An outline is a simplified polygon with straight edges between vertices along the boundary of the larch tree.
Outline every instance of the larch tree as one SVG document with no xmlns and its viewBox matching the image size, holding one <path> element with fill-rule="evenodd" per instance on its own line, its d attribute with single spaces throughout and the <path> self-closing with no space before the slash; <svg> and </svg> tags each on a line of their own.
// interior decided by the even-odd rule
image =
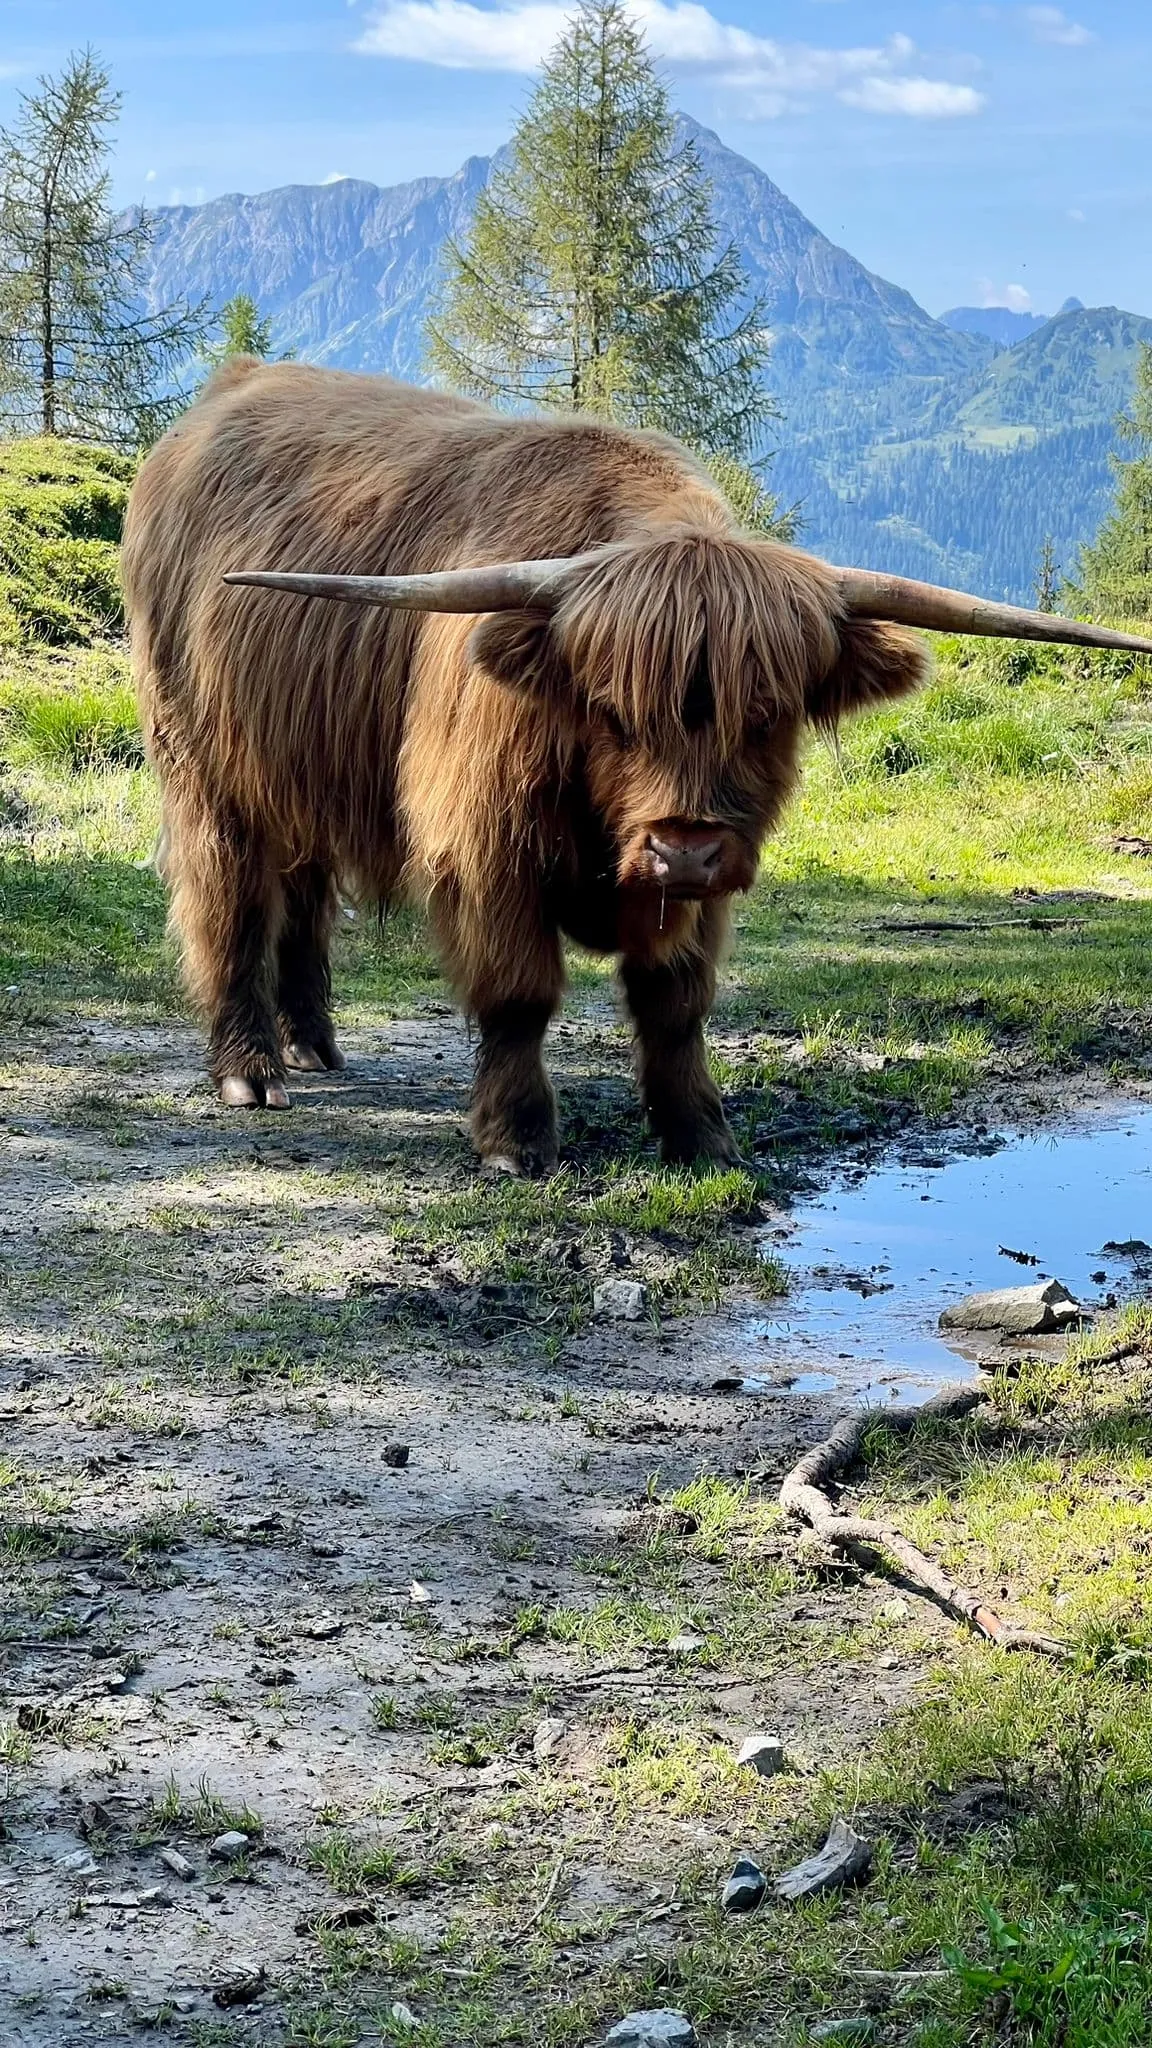
<svg viewBox="0 0 1152 2048">
<path fill-rule="evenodd" d="M 1152 619 L 1152 344 L 1141 345 L 1133 407 L 1116 422 L 1122 435 L 1136 450 L 1130 459 L 1114 458 L 1117 487 L 1115 508 L 1102 527 L 1094 544 L 1083 551 L 1078 598 L 1097 618 L 1120 621 Z"/>
<path fill-rule="evenodd" d="M 168 395 L 204 337 L 206 306 L 181 303 L 150 312 L 143 303 L 142 276 L 155 231 L 153 219 L 141 208 L 117 217 L 110 204 L 109 133 L 119 114 L 120 98 L 93 51 L 73 55 L 59 76 L 43 78 L 23 100 L 14 127 L 0 132 L 0 413 L 11 431 L 63 435 L 132 447 L 147 443 L 183 401 Z"/>
<path fill-rule="evenodd" d="M 772 408 L 762 381 L 767 352 L 760 318 L 735 246 L 721 244 L 713 217 L 711 188 L 693 141 L 679 137 L 668 97 L 623 0 L 583 0 L 546 65 L 506 155 L 478 200 L 469 236 L 448 244 L 442 302 L 428 329 L 431 367 L 449 386 L 514 408 L 537 404 L 596 414 L 631 425 L 664 427 L 704 453 L 753 456 Z"/>
</svg>

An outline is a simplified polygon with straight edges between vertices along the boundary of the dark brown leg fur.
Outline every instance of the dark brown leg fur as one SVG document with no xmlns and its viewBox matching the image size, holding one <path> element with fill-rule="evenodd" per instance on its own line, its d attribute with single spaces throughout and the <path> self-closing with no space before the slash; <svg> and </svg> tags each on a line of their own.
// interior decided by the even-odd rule
<svg viewBox="0 0 1152 2048">
<path fill-rule="evenodd" d="M 279 940 L 277 1002 L 281 1043 L 288 1068 L 302 1071 L 340 1070 L 346 1062 L 336 1043 L 330 1011 L 329 944 L 335 908 L 335 894 L 331 877 L 320 862 L 311 862 L 283 876 L 284 920 Z"/>
<path fill-rule="evenodd" d="M 666 1164 L 686 1164 L 697 1158 L 737 1164 L 740 1156 L 717 1089 L 708 1070 L 702 1027 L 715 995 L 715 964 L 725 926 L 723 908 L 704 905 L 691 949 L 680 952 L 665 963 L 653 964 L 625 957 L 619 972 L 635 1027 L 636 1064 L 641 1098 Z"/>
<path fill-rule="evenodd" d="M 559 1163 L 555 1095 L 541 1058 L 542 1043 L 554 1005 L 514 1001 L 494 1006 L 479 1016 L 481 1040 L 477 1058 L 471 1120 L 473 1139 L 483 1162 L 492 1170 L 537 1177 L 554 1174 Z"/>
</svg>

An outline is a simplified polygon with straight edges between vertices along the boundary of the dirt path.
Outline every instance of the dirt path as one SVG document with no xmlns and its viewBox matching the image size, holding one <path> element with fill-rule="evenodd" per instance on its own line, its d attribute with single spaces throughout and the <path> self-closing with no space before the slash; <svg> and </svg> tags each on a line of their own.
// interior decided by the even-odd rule
<svg viewBox="0 0 1152 2048">
<path fill-rule="evenodd" d="M 443 2019 L 427 2041 L 487 2039 L 482 1992 L 517 2041 L 541 1995 L 570 2012 L 572 2038 L 588 2040 L 709 1909 L 716 1881 L 749 1838 L 769 1857 L 793 1827 L 800 1778 L 754 1788 L 730 1760 L 744 1735 L 769 1730 L 804 1768 L 835 1761 L 913 1692 L 948 1628 L 847 1571 L 797 1569 L 794 1544 L 765 1512 L 731 1525 L 744 1474 L 781 1472 L 798 1446 L 823 1433 L 827 1402 L 736 1402 L 711 1390 L 725 1359 L 726 1313 L 568 1325 L 504 1265 L 488 1284 L 422 1218 L 445 1191 L 466 1200 L 473 1174 L 461 1130 L 471 1053 L 457 1019 L 433 1015 L 349 1038 L 349 1078 L 301 1084 L 290 1118 L 226 1116 L 206 1092 L 193 1033 L 174 1026 L 29 1030 L 12 1049 L 0 1099 L 4 1313 L 0 1375 L 7 1604 L 0 1711 L 8 1718 L 0 1873 L 0 2039 L 36 2048 L 133 2040 L 147 2026 L 172 2042 L 350 2042 L 403 2035 L 394 2002 Z M 553 1061 L 584 1107 L 623 1093 L 622 1049 L 611 1033 L 568 1025 Z M 648 1274 L 668 1251 L 615 1232 L 560 1231 L 553 1252 L 586 1275 Z M 724 1484 L 678 1510 L 658 1505 L 705 1474 Z M 233 1828 L 251 1839 L 235 1862 L 213 1859 L 210 1842 Z M 184 1879 L 161 1860 L 168 1849 L 193 1867 Z"/>
</svg>

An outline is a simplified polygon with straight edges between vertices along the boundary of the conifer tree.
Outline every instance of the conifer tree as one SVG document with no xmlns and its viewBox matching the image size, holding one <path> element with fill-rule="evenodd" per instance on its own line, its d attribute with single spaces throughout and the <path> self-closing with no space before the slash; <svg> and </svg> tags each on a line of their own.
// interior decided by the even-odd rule
<svg viewBox="0 0 1152 2048">
<path fill-rule="evenodd" d="M 544 404 L 672 431 L 703 452 L 753 453 L 771 408 L 762 383 L 767 347 L 735 246 L 718 245 L 708 181 L 693 141 L 678 139 L 669 100 L 624 0 L 582 0 L 545 68 L 508 151 L 479 200 L 467 243 L 449 243 L 443 303 L 429 330 L 431 365 L 450 386 L 509 405 Z"/>
<path fill-rule="evenodd" d="M 1119 431 L 1136 449 L 1131 459 L 1112 458 L 1117 481 L 1116 504 L 1092 546 L 1083 550 L 1079 597 L 1095 617 L 1109 621 L 1152 619 L 1152 344 L 1141 345 L 1133 410 L 1117 419 Z"/>
<path fill-rule="evenodd" d="M 215 326 L 219 329 L 218 338 L 205 342 L 199 350 L 200 359 L 213 368 L 236 356 L 249 355 L 265 360 L 272 354 L 271 340 L 272 322 L 271 317 L 261 317 L 256 301 L 249 294 L 237 293 L 221 307 Z"/>
<path fill-rule="evenodd" d="M 206 307 L 179 303 L 151 313 L 142 305 L 142 270 L 153 239 L 154 221 L 141 209 L 119 219 L 110 207 L 109 133 L 121 103 L 102 64 L 90 50 L 71 57 L 60 76 L 44 78 L 22 102 L 16 125 L 0 134 L 0 413 L 12 429 L 134 445 L 150 440 L 182 401 L 166 396 L 183 364 L 193 355 L 203 337 Z"/>
</svg>

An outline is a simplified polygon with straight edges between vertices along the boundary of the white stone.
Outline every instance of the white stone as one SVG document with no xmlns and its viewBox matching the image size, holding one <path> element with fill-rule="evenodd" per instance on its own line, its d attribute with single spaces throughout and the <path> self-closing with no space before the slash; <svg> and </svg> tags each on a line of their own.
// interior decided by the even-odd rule
<svg viewBox="0 0 1152 2048">
<path fill-rule="evenodd" d="M 638 1320 L 643 1316 L 646 1303 L 646 1290 L 640 1282 L 623 1279 L 610 1279 L 599 1284 L 594 1291 L 594 1311 L 597 1316 L 613 1319 Z"/>
<path fill-rule="evenodd" d="M 1081 1315 L 1080 1306 L 1060 1281 L 1050 1280 L 1019 1287 L 972 1295 L 942 1312 L 939 1320 L 941 1328 L 974 1331 L 996 1330 L 1008 1335 L 1024 1336 L 1059 1330 Z"/>
<path fill-rule="evenodd" d="M 770 1777 L 784 1770 L 787 1765 L 784 1744 L 777 1738 L 766 1735 L 752 1735 L 744 1741 L 738 1755 L 739 1764 L 750 1767 L 763 1777 Z"/>
</svg>

